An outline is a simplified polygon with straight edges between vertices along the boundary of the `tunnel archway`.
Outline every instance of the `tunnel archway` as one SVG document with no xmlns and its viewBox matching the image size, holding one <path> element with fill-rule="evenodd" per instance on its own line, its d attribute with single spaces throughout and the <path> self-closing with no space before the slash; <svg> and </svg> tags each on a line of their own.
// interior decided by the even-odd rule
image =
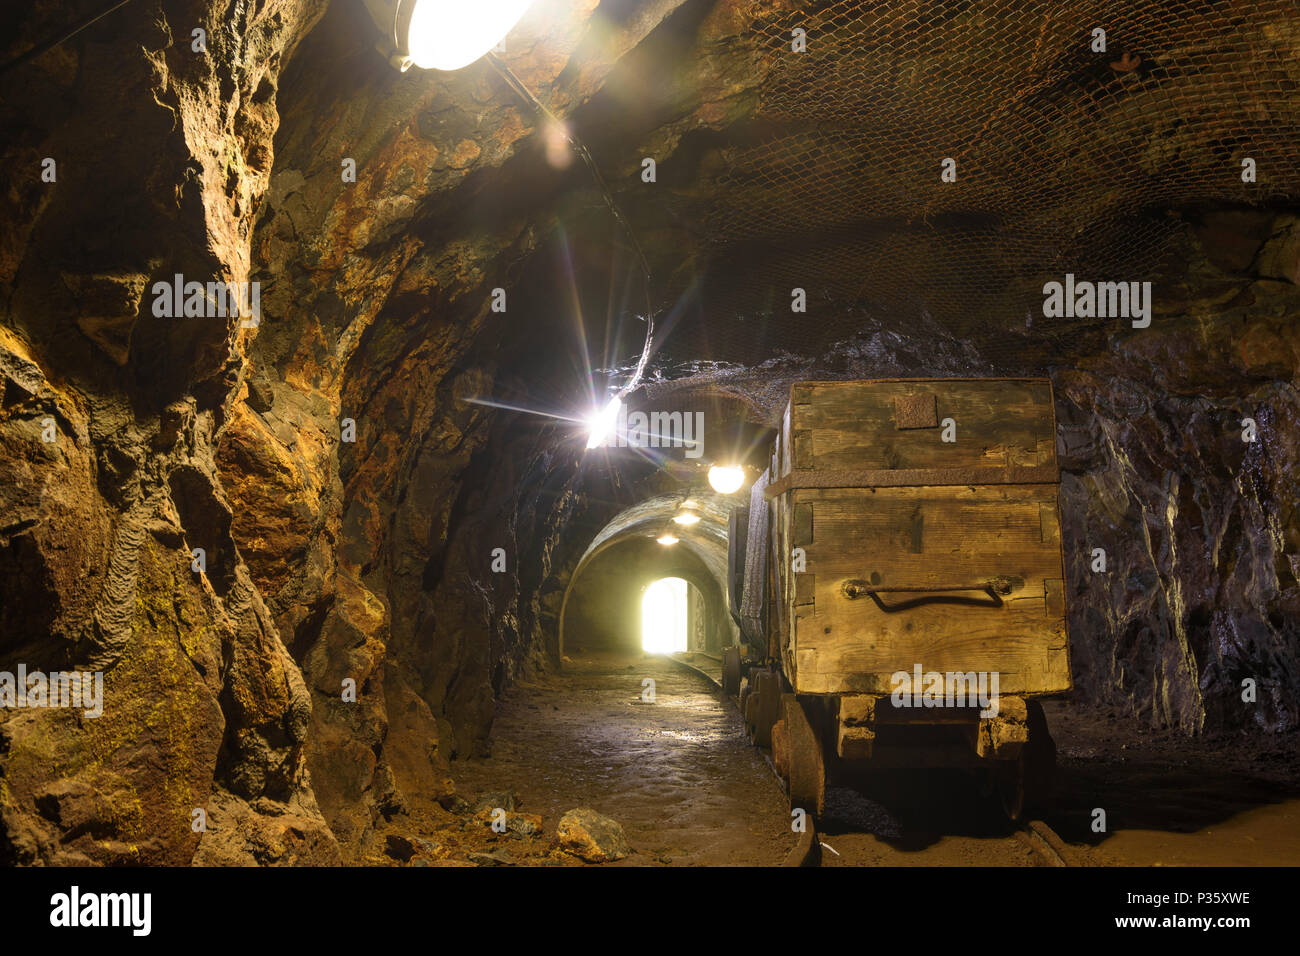
<svg viewBox="0 0 1300 956">
<path fill-rule="evenodd" d="M 726 496 L 710 495 L 664 495 L 649 499 L 619 513 L 596 535 L 570 576 L 560 614 L 559 644 L 562 655 L 567 646 L 595 647 L 639 653 L 642 649 L 642 601 L 647 589 L 662 579 L 678 578 L 686 582 L 691 608 L 687 650 L 714 653 L 736 641 L 739 634 L 727 610 L 727 516 L 730 509 L 739 505 L 742 495 Z M 687 529 L 671 523 L 689 500 L 689 509 L 701 519 Z M 657 540 L 671 526 L 677 543 L 663 546 Z"/>
</svg>

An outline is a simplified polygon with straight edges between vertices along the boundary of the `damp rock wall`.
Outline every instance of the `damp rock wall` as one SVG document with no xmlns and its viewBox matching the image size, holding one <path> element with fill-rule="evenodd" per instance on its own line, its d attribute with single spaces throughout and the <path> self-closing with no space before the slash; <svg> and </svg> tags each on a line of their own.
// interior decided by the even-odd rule
<svg viewBox="0 0 1300 956">
<path fill-rule="evenodd" d="M 1058 399 L 1076 697 L 1186 732 L 1293 730 L 1300 692 L 1297 640 L 1297 228 L 1285 157 L 1260 156 L 1264 191 L 1216 190 L 1210 206 L 1172 166 L 1159 191 L 1088 228 L 1131 249 L 1150 231 L 1193 236 L 1160 280 L 1149 330 L 1040 323 L 991 299 L 947 324 L 937 296 L 954 294 L 941 270 L 961 249 L 895 214 L 874 220 L 873 190 L 905 195 L 851 164 L 835 174 L 852 197 L 816 254 L 838 285 L 786 250 L 719 245 L 718 210 L 756 210 L 765 230 L 787 221 L 769 213 L 790 195 L 769 170 L 767 138 L 819 148 L 758 108 L 785 74 L 787 9 L 740 0 L 539 3 L 514 32 L 503 60 L 567 127 L 539 119 L 484 61 L 453 74 L 397 73 L 378 55 L 361 5 L 341 0 L 137 0 L 72 40 L 0 76 L 0 292 L 0 673 L 23 667 L 103 674 L 102 715 L 73 708 L 0 708 L 0 863 L 326 864 L 361 859 L 386 819 L 431 808 L 455 794 L 455 760 L 487 751 L 496 704 L 513 680 L 554 662 L 563 594 L 587 544 L 620 509 L 677 486 L 665 470 L 612 477 L 585 457 L 571 427 L 471 402 L 504 397 L 576 416 L 599 384 L 572 374 L 584 358 L 618 378 L 639 349 L 639 273 L 603 192 L 565 144 L 565 129 L 582 136 L 645 251 L 664 322 L 644 395 L 663 403 L 691 390 L 737 399 L 757 426 L 772 425 L 791 381 L 810 378 L 1047 373 Z M 1180 113 L 1202 73 L 1166 69 L 1179 97 L 1160 97 L 1161 70 L 1128 76 L 1094 63 L 1063 91 L 1032 81 L 1010 102 L 1076 114 L 1083 133 L 1109 116 L 1088 91 L 1103 87 L 1121 105 L 1136 93 L 1160 118 L 1132 148 L 1169 161 L 1204 145 Z M 85 15 L 80 4 L 52 0 L 0 12 L 6 62 Z M 174 279 L 258 285 L 258 314 L 165 314 Z M 881 236 L 908 238 L 909 281 L 883 295 L 883 275 L 854 271 Z M 1294 64 L 1295 28 L 1255 15 L 1233 58 L 1265 36 L 1270 77 Z M 1294 86 L 1279 82 L 1251 117 L 1267 133 Z M 949 190 L 955 211 L 987 225 L 996 209 Z M 788 286 L 807 284 L 811 312 L 786 315 Z M 977 38 L 1000 22 L 965 10 L 958 19 Z M 885 18 L 870 54 L 901 44 Z M 980 103 L 963 103 L 962 129 L 985 120 Z M 658 180 L 642 180 L 644 158 L 658 159 Z M 921 76 L 928 52 L 900 59 Z M 936 202 L 931 178 L 907 184 Z M 572 332 L 585 303 L 588 333 Z"/>
<path fill-rule="evenodd" d="M 3 404 L 0 413 L 0 566 L 4 572 L 0 667 L 102 674 L 101 714 L 85 707 L 17 707 L 0 712 L 0 857 L 10 863 L 326 863 L 338 861 L 337 844 L 312 794 L 307 765 L 309 690 L 240 551 L 233 528 L 242 505 L 219 478 L 218 449 L 252 335 L 239 315 L 164 315 L 170 296 L 157 291 L 178 276 L 237 284 L 249 281 L 253 217 L 271 176 L 277 71 L 322 13 L 324 3 L 274 1 L 255 5 L 190 2 L 132 5 L 78 42 L 60 47 L 3 76 L 4 234 L 0 276 L 5 292 L 0 352 Z M 7 53 L 15 55 L 85 15 L 81 4 L 48 3 L 8 12 Z M 207 50 L 196 53 L 191 38 L 200 29 Z"/>
</svg>

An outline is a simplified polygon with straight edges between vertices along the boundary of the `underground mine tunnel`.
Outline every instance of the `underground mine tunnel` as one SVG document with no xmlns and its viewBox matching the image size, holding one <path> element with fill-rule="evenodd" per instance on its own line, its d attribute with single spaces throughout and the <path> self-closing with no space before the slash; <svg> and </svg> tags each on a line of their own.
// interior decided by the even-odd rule
<svg viewBox="0 0 1300 956">
<path fill-rule="evenodd" d="M 1256 866 L 1300 863 L 1300 395 L 1300 219 L 1300 19 L 1291 0 L 754 2 L 750 0 L 129 0 L 41 0 L 0 10 L 1 231 L 0 236 L 0 860 L 11 866 L 620 866 L 737 865 Z"/>
</svg>

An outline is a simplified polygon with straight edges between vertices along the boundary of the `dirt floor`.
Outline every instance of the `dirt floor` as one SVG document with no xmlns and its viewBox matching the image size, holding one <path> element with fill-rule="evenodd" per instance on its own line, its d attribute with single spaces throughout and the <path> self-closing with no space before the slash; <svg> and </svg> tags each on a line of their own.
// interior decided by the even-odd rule
<svg viewBox="0 0 1300 956">
<path fill-rule="evenodd" d="M 1158 731 L 1107 712 L 1062 702 L 1049 702 L 1044 706 L 1058 749 L 1058 778 L 1054 804 L 1042 818 L 1079 853 L 1080 862 L 1098 865 L 1300 866 L 1300 733 L 1273 736 L 1238 734 L 1191 739 L 1172 731 Z M 1095 807 L 1106 810 L 1107 833 L 1094 833 L 1091 826 Z"/>
<path fill-rule="evenodd" d="M 493 731 L 492 757 L 461 762 L 452 767 L 458 790 L 467 794 L 508 789 L 519 795 L 521 809 L 541 815 L 551 829 L 565 811 L 585 805 L 620 822 L 635 853 L 617 865 L 779 865 L 796 842 L 784 796 L 761 754 L 748 743 L 738 712 L 709 681 L 661 657 L 573 652 L 563 671 L 514 688 L 500 709 Z M 654 680 L 654 703 L 642 700 L 645 679 Z"/>
<path fill-rule="evenodd" d="M 1153 731 L 1134 721 L 1065 702 L 1048 702 L 1044 708 L 1058 749 L 1058 770 L 1054 798 L 1035 814 L 1062 839 L 1067 863 L 1079 866 L 1300 866 L 1300 738 L 1295 733 L 1277 738 L 1242 736 L 1189 739 L 1177 733 Z M 830 789 L 822 842 L 833 851 L 824 852 L 822 865 L 1048 865 L 1019 829 L 999 819 L 996 806 L 967 774 L 929 771 L 855 780 L 852 788 Z M 1105 810 L 1105 832 L 1093 832 L 1094 810 Z"/>
<path fill-rule="evenodd" d="M 557 848 L 557 820 L 568 810 L 586 806 L 621 823 L 633 853 L 612 865 L 779 865 L 796 845 L 785 796 L 762 753 L 748 743 L 737 708 L 707 679 L 674 662 L 648 655 L 574 651 L 562 670 L 513 687 L 498 708 L 490 757 L 454 763 L 452 773 L 465 803 L 433 819 L 396 819 L 408 835 L 383 837 L 369 853 L 369 862 L 421 865 L 584 865 L 578 858 Z M 1057 794 L 1036 816 L 1055 832 L 1067 863 L 1082 866 L 1145 865 L 1300 866 L 1300 735 L 1188 738 L 1067 702 L 1048 702 L 1045 709 L 1058 749 Z M 1008 823 L 970 774 L 954 771 L 894 772 L 886 774 L 854 774 L 832 781 L 820 833 L 823 866 L 1045 866 L 1052 860 L 1022 828 Z M 512 804 L 510 833 L 494 834 L 487 824 L 492 807 Z M 1106 811 L 1105 833 L 1092 829 L 1097 807 Z M 694 661 L 706 674 L 721 668 L 706 658 Z M 646 679 L 654 681 L 654 702 L 642 698 Z"/>
</svg>

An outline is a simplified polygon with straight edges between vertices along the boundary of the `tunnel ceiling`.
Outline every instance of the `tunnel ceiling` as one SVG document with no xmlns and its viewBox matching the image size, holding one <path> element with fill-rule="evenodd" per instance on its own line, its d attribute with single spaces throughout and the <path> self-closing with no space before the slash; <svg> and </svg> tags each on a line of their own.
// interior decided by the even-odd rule
<svg viewBox="0 0 1300 956">
<path fill-rule="evenodd" d="M 702 560 L 725 590 L 727 565 L 728 519 L 730 509 L 743 504 L 737 496 L 726 496 L 697 494 L 688 499 L 681 495 L 661 495 L 646 499 L 616 515 L 593 539 L 575 569 L 575 575 L 602 550 L 630 538 L 659 538 L 666 530 L 679 539 L 678 545 L 663 547 L 684 547 Z M 701 520 L 687 528 L 672 522 L 673 517 L 685 511 L 693 513 Z"/>
<path fill-rule="evenodd" d="M 39 56 L 23 56 L 89 15 L 87 0 L 49 0 L 0 10 L 0 156 L 6 176 L 0 238 L 0 663 L 104 668 L 113 721 L 79 727 L 55 714 L 0 721 L 0 862 L 284 863 L 353 861 L 390 816 L 439 810 L 453 796 L 452 760 L 486 751 L 497 702 L 513 680 L 555 661 L 557 620 L 571 573 L 610 520 L 653 525 L 659 496 L 694 495 L 700 467 L 682 456 L 588 455 L 579 419 L 628 378 L 653 311 L 656 350 L 634 400 L 655 409 L 711 400 L 761 440 L 799 379 L 1046 373 L 1055 387 L 1074 673 L 1086 699 L 1188 735 L 1214 729 L 1282 730 L 1300 725 L 1300 438 L 1296 431 L 1300 31 L 1292 2 L 757 3 L 746 0 L 539 0 L 508 39 L 501 60 L 589 151 L 627 230 L 586 166 L 484 60 L 455 73 L 394 70 L 376 50 L 373 23 L 351 0 L 136 0 Z M 1091 281 L 1152 281 L 1152 324 L 1044 315 L 1042 284 L 1070 273 Z M 174 279 L 259 283 L 261 317 L 159 315 L 154 284 Z M 1243 713 L 1236 690 L 1247 675 L 1260 681 L 1260 707 Z M 217 825 L 201 837 L 187 822 L 199 802 Z M 1092 549 L 1106 549 L 1116 574 L 1092 577 Z M 338 699 L 345 679 L 364 691 L 353 708 Z M 807 293 L 807 312 L 791 312 L 793 287 Z M 707 552 L 718 560 L 719 504 Z M 1261 440 L 1240 440 L 1247 417 Z"/>
<path fill-rule="evenodd" d="M 769 422 L 790 382 L 831 366 L 892 374 L 1046 370 L 1106 352 L 1121 327 L 1115 320 L 1044 316 L 1042 285 L 1070 273 L 1096 281 L 1154 280 L 1161 319 L 1198 323 L 1187 273 L 1198 244 L 1210 246 L 1227 273 L 1290 281 L 1285 263 L 1258 252 L 1290 226 L 1249 210 L 1286 208 L 1296 201 L 1299 29 L 1287 3 L 1075 4 L 828 3 L 807 6 L 669 1 L 660 3 L 538 4 L 507 45 L 504 61 L 589 149 L 632 234 L 620 227 L 587 169 L 484 62 L 455 75 L 397 75 L 374 57 L 361 18 L 335 3 L 288 74 L 279 98 L 294 113 L 277 138 L 277 164 L 255 244 L 274 286 L 272 309 L 309 308 L 321 324 L 320 335 L 294 341 L 294 363 L 323 361 L 322 347 L 345 355 L 381 315 L 386 349 L 461 310 L 477 321 L 491 288 L 518 284 L 510 336 L 526 343 L 533 333 L 516 323 L 563 332 L 574 359 L 580 350 L 572 312 L 580 313 L 593 363 L 624 380 L 640 346 L 645 302 L 633 243 L 647 253 L 658 332 L 652 377 L 761 395 Z M 354 156 L 365 174 L 354 189 L 339 181 L 337 156 Z M 526 390 L 564 377 L 533 364 Z M 359 377 L 388 375 L 385 362 L 355 362 Z M 790 311 L 794 288 L 806 292 L 807 312 Z M 656 182 L 643 182 L 644 160 L 656 163 Z M 941 181 L 946 159 L 954 160 L 956 182 Z M 1246 158 L 1254 160 L 1255 182 L 1241 181 Z M 795 29 L 804 30 L 805 52 L 792 50 Z M 647 386 L 660 401 L 674 385 Z"/>
</svg>

